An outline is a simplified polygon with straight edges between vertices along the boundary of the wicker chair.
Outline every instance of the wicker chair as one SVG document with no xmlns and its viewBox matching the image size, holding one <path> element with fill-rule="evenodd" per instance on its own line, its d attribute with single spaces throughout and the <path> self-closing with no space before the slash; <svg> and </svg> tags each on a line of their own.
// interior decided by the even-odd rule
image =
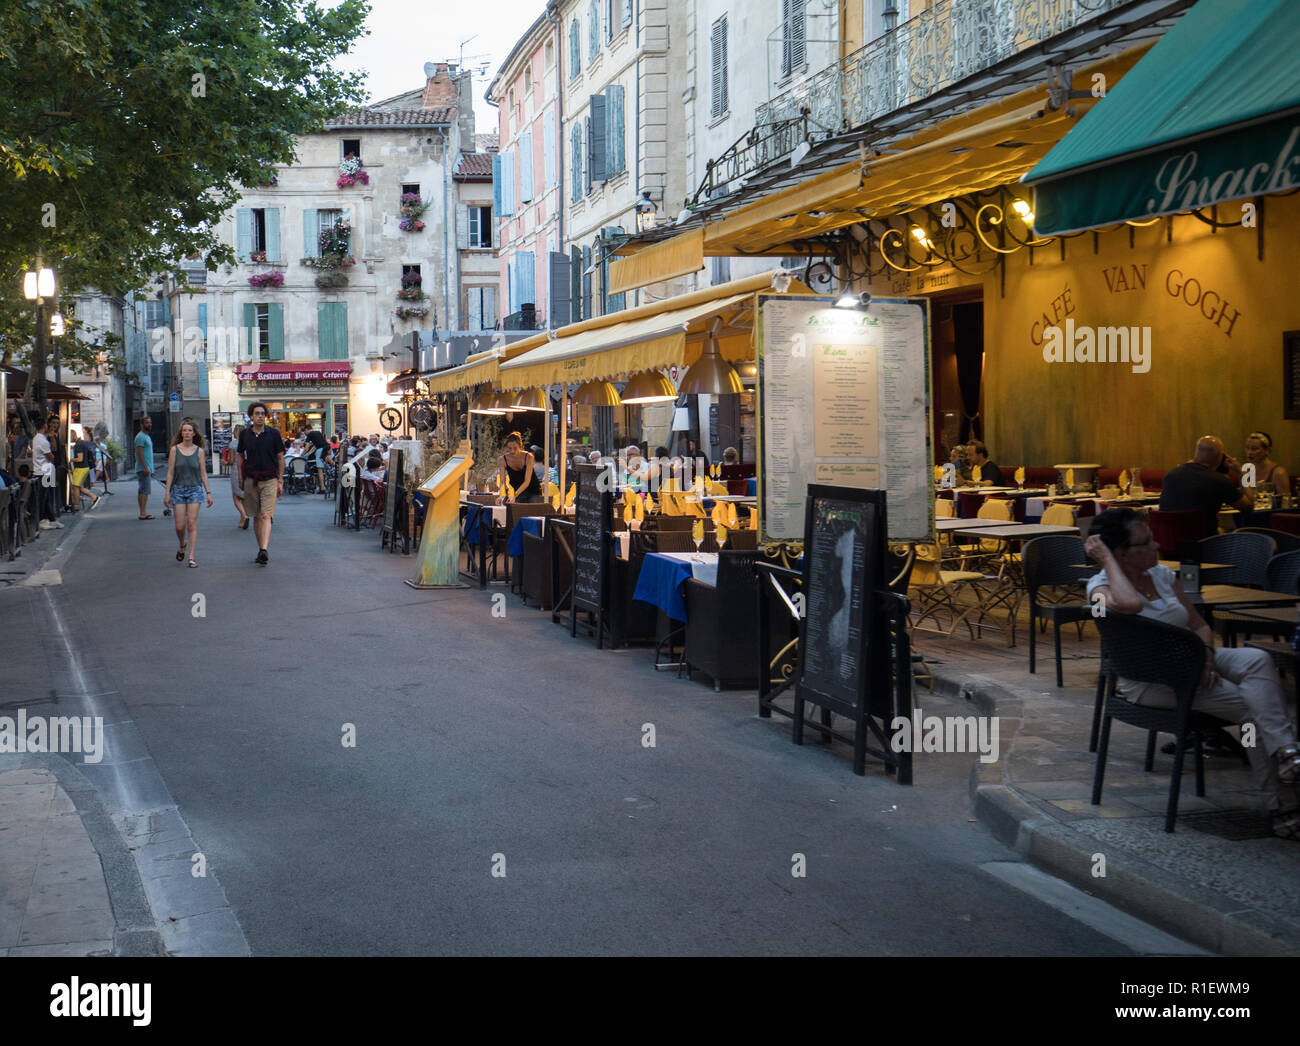
<svg viewBox="0 0 1300 1046">
<path fill-rule="evenodd" d="M 1215 572 L 1215 583 L 1255 587 L 1261 587 L 1266 583 L 1268 563 L 1275 554 L 1276 548 L 1272 539 L 1263 534 L 1234 532 L 1205 538 L 1198 542 L 1199 562 L 1227 564 L 1233 569 Z"/>
<path fill-rule="evenodd" d="M 1050 535 L 1034 539 L 1025 544 L 1022 552 L 1024 574 L 1029 600 L 1029 671 L 1036 674 L 1036 643 L 1038 619 L 1050 620 L 1053 624 L 1057 687 L 1063 687 L 1061 644 L 1061 622 L 1081 623 L 1092 619 L 1091 607 L 1086 602 L 1044 603 L 1039 601 L 1039 590 L 1051 586 L 1078 586 L 1082 580 L 1079 564 L 1085 561 L 1082 540 L 1072 535 Z"/>
<path fill-rule="evenodd" d="M 715 691 L 720 691 L 725 683 L 734 683 L 750 687 L 756 686 L 758 678 L 758 639 L 757 616 L 758 594 L 757 551 L 736 551 L 719 553 L 716 587 L 692 578 L 686 582 L 686 600 L 688 608 L 685 642 L 685 660 L 688 672 L 697 668 L 713 679 Z"/>
<path fill-rule="evenodd" d="M 1288 639 L 1295 630 L 1295 623 L 1291 622 L 1265 619 L 1246 612 L 1240 613 L 1220 612 L 1215 614 L 1214 623 L 1227 646 L 1236 647 L 1239 635 L 1248 640 L 1256 636 L 1266 636 L 1273 639 Z M 1300 594 L 1300 549 L 1273 556 L 1268 562 L 1265 574 L 1265 586 L 1268 591 Z"/>
<path fill-rule="evenodd" d="M 723 551 L 752 551 L 758 548 L 758 533 L 753 530 L 729 530 Z"/>
<path fill-rule="evenodd" d="M 1136 615 L 1109 614 L 1096 620 L 1102 637 L 1103 657 L 1110 675 L 1101 726 L 1091 804 L 1100 805 L 1112 720 L 1118 720 L 1148 731 L 1144 769 L 1149 773 L 1153 769 L 1156 735 L 1161 731 L 1174 734 L 1175 746 L 1164 830 L 1174 832 L 1186 748 L 1189 740 L 1194 746 L 1196 796 L 1204 796 L 1203 737 L 1227 725 L 1223 720 L 1193 710 L 1193 699 L 1203 671 L 1206 649 L 1200 638 L 1190 630 Z M 1160 708 L 1136 705 L 1117 695 L 1117 678 L 1172 687 L 1176 697 L 1175 708 Z"/>
<path fill-rule="evenodd" d="M 1282 554 L 1300 549 L 1300 535 L 1289 533 L 1281 530 L 1258 527 L 1237 528 L 1231 533 L 1238 534 L 1264 534 L 1273 540 L 1277 554 Z"/>
</svg>

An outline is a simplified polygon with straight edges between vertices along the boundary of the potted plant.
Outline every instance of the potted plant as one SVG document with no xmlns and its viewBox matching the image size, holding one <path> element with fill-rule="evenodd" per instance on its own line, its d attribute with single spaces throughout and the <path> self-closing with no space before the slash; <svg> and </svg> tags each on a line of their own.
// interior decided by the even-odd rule
<svg viewBox="0 0 1300 1046">
<path fill-rule="evenodd" d="M 249 285 L 256 288 L 273 287 L 278 287 L 282 286 L 284 282 L 284 278 L 283 274 L 277 271 L 263 273 L 258 273 L 248 278 Z"/>
<path fill-rule="evenodd" d="M 430 306 L 425 302 L 420 302 L 408 305 L 404 304 L 396 307 L 395 312 L 396 316 L 402 320 L 426 316 L 430 310 Z"/>
<path fill-rule="evenodd" d="M 336 182 L 336 188 L 350 187 L 358 183 L 369 185 L 368 173 L 364 171 L 361 159 L 354 154 L 348 154 L 339 165 L 339 176 Z"/>
<path fill-rule="evenodd" d="M 255 263 L 265 263 L 267 260 L 267 255 L 265 250 L 258 250 L 250 253 L 249 257 L 249 261 Z"/>
<path fill-rule="evenodd" d="M 399 222 L 399 228 L 404 231 L 415 232 L 423 231 L 425 224 L 420 218 L 429 206 L 417 193 L 403 193 L 399 199 L 401 220 Z"/>
<path fill-rule="evenodd" d="M 417 302 L 424 300 L 427 296 L 422 289 L 422 278 L 419 273 L 410 272 L 403 274 L 401 287 L 396 295 L 399 300 Z"/>
</svg>

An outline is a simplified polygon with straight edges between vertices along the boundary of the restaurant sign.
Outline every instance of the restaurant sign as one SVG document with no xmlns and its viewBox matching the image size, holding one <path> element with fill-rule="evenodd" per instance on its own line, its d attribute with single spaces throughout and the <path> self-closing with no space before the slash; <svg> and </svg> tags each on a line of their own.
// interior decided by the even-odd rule
<svg viewBox="0 0 1300 1046">
<path fill-rule="evenodd" d="M 1077 169 L 1035 184 L 1034 229 L 1038 235 L 1056 235 L 1120 222 L 1151 218 L 1269 194 L 1287 192 L 1300 187 L 1300 118 L 1293 115 L 1223 133 L 1215 137 L 1126 158 L 1108 166 Z M 1254 223 L 1254 206 L 1242 203 L 1242 217 L 1247 224 Z M 1231 213 L 1220 213 L 1220 221 L 1233 221 Z"/>
<path fill-rule="evenodd" d="M 319 382 L 345 382 L 350 378 L 351 363 L 344 361 L 332 363 L 262 363 L 237 366 L 237 376 L 240 381 L 255 381 L 261 383 L 281 382 L 286 383 Z"/>
</svg>

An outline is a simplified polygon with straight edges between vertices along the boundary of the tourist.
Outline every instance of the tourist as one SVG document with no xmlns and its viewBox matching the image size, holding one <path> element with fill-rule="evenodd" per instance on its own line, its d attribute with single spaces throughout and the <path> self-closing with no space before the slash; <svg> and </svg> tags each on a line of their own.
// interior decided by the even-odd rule
<svg viewBox="0 0 1300 1046">
<path fill-rule="evenodd" d="M 138 488 L 139 520 L 154 519 L 147 511 L 147 502 L 152 487 L 153 465 L 153 443 L 149 434 L 152 426 L 152 419 L 146 414 L 140 421 L 140 428 L 135 437 L 133 447 Z"/>
<path fill-rule="evenodd" d="M 1169 470 L 1162 481 L 1159 507 L 1160 511 L 1199 511 L 1203 519 L 1202 536 L 1210 536 L 1218 532 L 1217 515 L 1224 505 L 1244 511 L 1253 510 L 1253 502 L 1228 475 L 1229 470 L 1236 467 L 1236 461 L 1225 454 L 1222 441 L 1214 436 L 1207 435 L 1198 440 L 1193 459 Z"/>
<path fill-rule="evenodd" d="M 236 526 L 240 529 L 248 529 L 249 523 L 249 517 L 245 510 L 242 480 L 236 454 L 236 460 L 232 461 L 230 475 L 233 500 L 238 512 L 239 518 Z M 244 429 L 244 425 L 236 425 L 233 430 L 231 447 L 238 447 L 240 436 Z"/>
<path fill-rule="evenodd" d="M 261 566 L 269 563 L 269 542 L 276 499 L 283 495 L 283 479 L 285 463 L 285 447 L 279 430 L 266 425 L 268 410 L 265 404 L 259 402 L 251 405 L 249 412 L 252 419 L 252 425 L 241 433 L 236 450 L 236 459 L 244 495 L 244 509 L 254 520 L 254 530 L 259 549 L 255 562 Z"/>
<path fill-rule="evenodd" d="M 736 447 L 728 447 L 724 449 L 722 463 L 724 465 L 734 465 L 739 464 L 739 455 Z"/>
<path fill-rule="evenodd" d="M 1256 785 L 1271 816 L 1273 834 L 1300 842 L 1300 807 L 1294 786 L 1300 782 L 1300 751 L 1277 673 L 1269 653 L 1252 648 L 1215 648 L 1213 631 L 1186 597 L 1177 573 L 1159 563 L 1159 551 L 1143 514 L 1129 508 L 1113 508 L 1096 516 L 1083 550 L 1103 568 L 1087 582 L 1088 602 L 1120 614 L 1138 614 L 1195 632 L 1207 648 L 1203 674 L 1193 700 L 1193 709 L 1238 724 L 1255 723 L 1259 744 L 1244 746 Z M 1175 708 L 1177 700 L 1171 687 L 1118 679 L 1119 695 L 1133 704 L 1161 708 Z"/>
<path fill-rule="evenodd" d="M 189 568 L 197 568 L 195 553 L 197 538 L 197 522 L 201 504 L 206 500 L 206 505 L 212 508 L 213 500 L 209 485 L 202 440 L 193 421 L 187 417 L 181 424 L 169 450 L 168 469 L 163 500 L 164 506 L 175 506 L 174 519 L 179 546 L 176 556 L 178 562 L 184 560 L 188 546 Z"/>
<path fill-rule="evenodd" d="M 33 480 L 37 485 L 39 530 L 63 529 L 63 524 L 57 520 L 55 497 L 56 470 L 49 433 L 51 427 L 42 416 L 35 416 L 33 420 L 36 430 L 31 442 Z"/>
<path fill-rule="evenodd" d="M 380 455 L 372 451 L 366 459 L 365 467 L 360 474 L 361 481 L 369 480 L 378 483 L 384 483 L 386 475 L 386 469 Z"/>
<path fill-rule="evenodd" d="M 990 460 L 986 444 L 980 440 L 972 440 L 966 446 L 967 459 L 969 464 L 969 470 L 965 477 L 959 480 L 958 486 L 999 487 L 1004 485 L 1000 468 Z M 980 469 L 980 480 L 974 479 L 976 466 Z"/>
<path fill-rule="evenodd" d="M 97 450 L 89 434 L 89 429 L 84 429 L 82 435 L 75 443 L 73 449 L 73 466 L 70 479 L 71 485 L 71 497 L 74 508 L 80 508 L 82 497 L 89 497 L 92 501 L 92 510 L 98 503 L 99 497 L 90 490 L 91 477 L 97 455 Z"/>
<path fill-rule="evenodd" d="M 1267 493 L 1274 493 L 1285 496 L 1290 496 L 1291 492 L 1290 478 L 1285 468 L 1271 459 L 1272 439 L 1266 432 L 1255 431 L 1248 436 L 1245 445 L 1246 460 L 1255 466 L 1255 487 Z"/>
</svg>

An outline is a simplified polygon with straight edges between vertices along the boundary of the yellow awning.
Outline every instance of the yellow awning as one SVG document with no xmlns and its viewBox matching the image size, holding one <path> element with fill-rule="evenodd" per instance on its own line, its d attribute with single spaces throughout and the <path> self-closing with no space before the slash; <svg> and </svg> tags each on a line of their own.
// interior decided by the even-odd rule
<svg viewBox="0 0 1300 1046">
<path fill-rule="evenodd" d="M 852 162 L 755 201 L 703 226 L 703 255 L 707 256 L 798 254 L 794 244 L 843 227 L 1017 182 L 1060 140 L 1095 103 L 1095 98 L 1071 99 L 1069 112 L 1049 108 L 1046 87 L 1037 86 L 977 111 L 943 121 L 895 145 L 885 156 Z M 1153 46 L 1146 43 L 1074 72 L 1075 84 L 1091 84 L 1098 73 L 1112 86 Z M 667 255 L 676 238 L 643 247 L 641 253 L 661 250 Z M 636 249 L 635 242 L 624 247 L 624 253 Z"/>
<path fill-rule="evenodd" d="M 700 228 L 654 245 L 630 257 L 616 257 L 609 267 L 610 293 L 618 293 L 700 271 L 704 266 L 704 231 Z"/>
<path fill-rule="evenodd" d="M 454 392 L 480 384 L 498 381 L 500 362 L 520 355 L 548 340 L 545 332 L 511 344 L 502 349 L 494 349 L 469 356 L 464 364 L 436 372 L 427 378 L 430 394 Z"/>
<path fill-rule="evenodd" d="M 527 388 L 556 383 L 620 378 L 647 370 L 687 365 L 699 355 L 711 332 L 716 331 L 721 355 L 732 361 L 751 357 L 754 295 L 771 288 L 773 274 L 769 272 L 562 328 L 554 340 L 500 365 L 500 381 L 503 388 Z M 802 284 L 791 279 L 790 293 L 812 293 Z"/>
</svg>

